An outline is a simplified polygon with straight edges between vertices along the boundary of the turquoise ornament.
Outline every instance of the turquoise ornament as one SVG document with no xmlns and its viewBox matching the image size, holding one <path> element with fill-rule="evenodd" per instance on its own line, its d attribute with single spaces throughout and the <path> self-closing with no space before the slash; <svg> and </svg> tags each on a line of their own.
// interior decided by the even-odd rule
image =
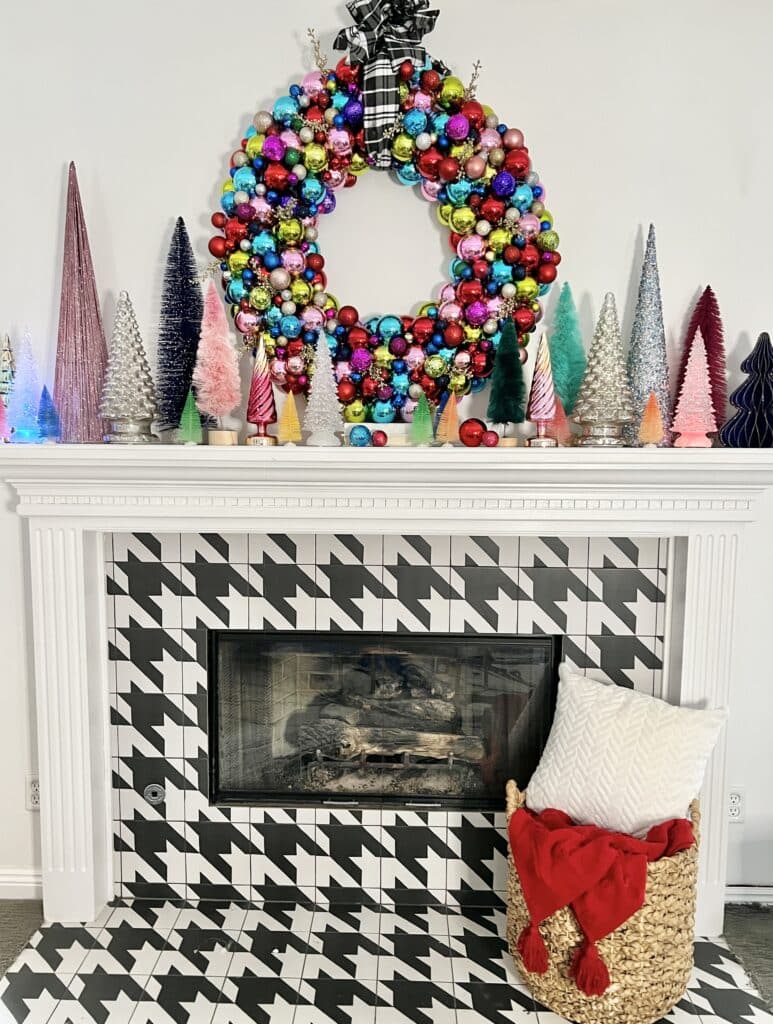
<svg viewBox="0 0 773 1024">
<path fill-rule="evenodd" d="M 247 295 L 247 290 L 241 278 L 235 278 L 229 282 L 226 291 L 227 298 L 232 303 L 237 304 Z"/>
<path fill-rule="evenodd" d="M 399 394 L 407 394 L 410 384 L 410 379 L 408 373 L 397 374 L 399 373 L 394 373 L 392 377 L 391 384 L 395 392 Z"/>
<path fill-rule="evenodd" d="M 495 260 L 491 266 L 491 279 L 496 283 L 500 285 L 512 281 L 513 277 L 512 267 L 502 260 Z"/>
<path fill-rule="evenodd" d="M 293 315 L 287 315 L 282 317 L 279 327 L 282 333 L 289 339 L 294 339 L 299 337 L 302 331 L 302 323 L 300 319 Z"/>
<path fill-rule="evenodd" d="M 266 313 L 264 314 L 267 321 L 270 326 L 278 326 L 282 318 L 281 310 L 276 306 L 272 305 Z"/>
<path fill-rule="evenodd" d="M 277 243 L 273 235 L 270 231 L 264 230 L 255 236 L 252 243 L 252 252 L 257 255 L 262 256 L 269 252 L 276 251 Z"/>
<path fill-rule="evenodd" d="M 402 333 L 402 322 L 398 317 L 390 315 L 382 318 L 378 323 L 378 332 L 383 339 L 388 341 Z"/>
<path fill-rule="evenodd" d="M 385 424 L 393 422 L 396 415 L 396 410 L 392 404 L 388 401 L 377 401 L 374 406 L 372 412 L 372 417 L 374 422 Z"/>
<path fill-rule="evenodd" d="M 427 114 L 424 112 L 415 108 L 406 113 L 403 119 L 403 130 L 414 139 L 427 129 Z"/>
<path fill-rule="evenodd" d="M 297 115 L 299 109 L 297 101 L 292 96 L 281 96 L 276 101 L 273 108 L 273 116 L 274 120 L 286 125 Z"/>
<path fill-rule="evenodd" d="M 236 191 L 244 191 L 254 196 L 256 183 L 256 175 L 254 169 L 248 166 L 238 168 L 233 177 L 233 183 Z"/>
<path fill-rule="evenodd" d="M 221 197 L 220 204 L 223 211 L 229 216 L 233 214 L 236 205 L 235 198 L 235 193 L 232 191 L 227 191 Z"/>
<path fill-rule="evenodd" d="M 318 179 L 309 175 L 301 184 L 301 194 L 304 200 L 309 203 L 317 203 L 326 195 L 326 186 Z"/>
<path fill-rule="evenodd" d="M 409 163 L 401 165 L 397 170 L 396 175 L 399 182 L 406 186 L 414 186 L 420 183 L 422 180 L 420 173 L 414 164 Z"/>
<path fill-rule="evenodd" d="M 533 190 L 528 184 L 521 184 L 516 188 L 511 201 L 513 205 L 519 209 L 521 213 L 526 213 L 530 208 L 534 200 Z"/>
<path fill-rule="evenodd" d="M 456 207 L 460 207 L 465 205 L 473 187 L 469 181 L 463 179 L 459 181 L 446 184 L 446 191 L 449 201 Z"/>
</svg>

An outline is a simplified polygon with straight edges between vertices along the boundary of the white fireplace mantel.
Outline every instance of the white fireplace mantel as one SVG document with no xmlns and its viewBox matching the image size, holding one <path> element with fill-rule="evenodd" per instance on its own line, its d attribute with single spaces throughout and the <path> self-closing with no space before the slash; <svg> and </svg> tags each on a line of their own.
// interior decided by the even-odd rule
<svg viewBox="0 0 773 1024">
<path fill-rule="evenodd" d="M 118 531 L 248 531 L 499 534 L 648 535 L 686 538 L 686 560 L 681 582 L 672 591 L 672 624 L 665 647 L 682 655 L 668 659 L 665 692 L 685 705 L 726 706 L 732 704 L 735 585 L 743 526 L 758 517 L 760 498 L 773 484 L 773 452 L 756 450 L 432 449 L 351 449 L 62 446 L 0 448 L 0 472 L 18 496 L 17 511 L 29 521 L 29 559 L 41 794 L 43 889 L 47 920 L 92 920 L 112 894 L 108 694 L 105 631 L 103 533 Z M 717 936 L 722 930 L 727 834 L 725 807 L 725 736 L 713 756 L 702 795 L 704 819 L 698 914 L 698 933 Z"/>
</svg>

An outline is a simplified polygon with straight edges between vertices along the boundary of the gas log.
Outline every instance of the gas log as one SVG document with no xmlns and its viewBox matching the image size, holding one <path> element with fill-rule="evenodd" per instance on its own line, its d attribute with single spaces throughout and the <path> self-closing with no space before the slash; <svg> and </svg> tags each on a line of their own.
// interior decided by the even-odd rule
<svg viewBox="0 0 773 1024">
<path fill-rule="evenodd" d="M 480 762 L 484 755 L 484 747 L 480 738 L 449 733 L 420 731 L 401 727 L 386 727 L 358 726 L 339 719 L 322 718 L 301 728 L 299 739 L 302 750 L 307 753 L 319 751 L 327 756 L 354 759 L 369 755 L 393 756 L 410 755 L 444 760 L 451 756 L 474 762 Z"/>
</svg>

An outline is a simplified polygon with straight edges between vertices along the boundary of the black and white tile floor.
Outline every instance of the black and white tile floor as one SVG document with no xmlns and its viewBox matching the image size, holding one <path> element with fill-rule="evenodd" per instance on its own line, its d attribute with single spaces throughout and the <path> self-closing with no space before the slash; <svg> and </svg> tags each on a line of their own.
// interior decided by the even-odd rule
<svg viewBox="0 0 773 1024">
<path fill-rule="evenodd" d="M 507 953 L 502 908 L 459 909 L 441 905 L 394 906 L 275 903 L 118 901 L 93 923 L 43 926 L 0 982 L 0 1021 L 4 1024 L 342 1024 L 559 1024 L 563 1020 L 533 1002 Z M 728 947 L 719 940 L 696 943 L 696 965 L 687 995 L 666 1019 L 673 1024 L 773 1024 L 773 1018 Z"/>
</svg>

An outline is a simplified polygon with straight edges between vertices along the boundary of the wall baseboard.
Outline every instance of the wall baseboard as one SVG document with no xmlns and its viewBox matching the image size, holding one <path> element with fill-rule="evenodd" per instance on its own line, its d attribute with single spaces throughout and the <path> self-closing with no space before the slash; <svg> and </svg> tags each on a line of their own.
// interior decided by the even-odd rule
<svg viewBox="0 0 773 1024">
<path fill-rule="evenodd" d="M 736 886 L 732 885 L 726 887 L 725 894 L 725 903 L 754 903 L 768 905 L 773 905 L 773 886 Z"/>
<path fill-rule="evenodd" d="M 0 899 L 42 899 L 42 876 L 40 869 L 22 868 L 0 868 Z"/>
</svg>

